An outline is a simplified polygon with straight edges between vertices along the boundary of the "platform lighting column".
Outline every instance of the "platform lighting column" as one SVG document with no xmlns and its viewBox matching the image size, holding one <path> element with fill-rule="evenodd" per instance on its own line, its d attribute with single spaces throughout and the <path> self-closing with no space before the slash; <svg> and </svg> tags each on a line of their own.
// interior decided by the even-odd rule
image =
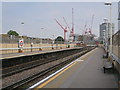
<svg viewBox="0 0 120 90">
<path fill-rule="evenodd" d="M 112 3 L 106 3 L 104 4 L 110 7 L 110 19 L 109 17 L 110 24 L 109 28 L 110 27 L 109 29 L 110 37 L 109 36 L 110 40 L 109 51 L 109 57 L 111 55 L 112 51 L 112 33 L 113 35 L 112 31 L 112 27 L 111 16 L 112 12 L 111 14 L 112 10 L 112 6 L 111 8 Z"/>
<path fill-rule="evenodd" d="M 20 47 L 20 43 L 18 43 L 19 50 L 17 51 L 20 53 L 24 52 L 23 51 L 23 47 Z M 19 42 L 21 39 L 24 43 L 24 41 L 22 37 L 22 33 L 19 39 Z M 24 22 L 21 22 L 21 25 L 25 25 L 24 24 Z M 23 27 L 24 26 L 22 26 L 22 27 Z"/>
<path fill-rule="evenodd" d="M 42 36 L 41 38 L 41 47 L 42 45 Z M 41 30 L 43 29 L 45 28 L 41 28 Z"/>
<path fill-rule="evenodd" d="M 52 49 L 54 49 L 53 44 L 54 46 L 54 35 L 51 36 L 53 36 L 52 43 Z"/>
<path fill-rule="evenodd" d="M 21 25 L 24 25 L 24 22 L 21 22 Z M 21 34 L 21 38 L 22 40 L 22 36 Z"/>
</svg>

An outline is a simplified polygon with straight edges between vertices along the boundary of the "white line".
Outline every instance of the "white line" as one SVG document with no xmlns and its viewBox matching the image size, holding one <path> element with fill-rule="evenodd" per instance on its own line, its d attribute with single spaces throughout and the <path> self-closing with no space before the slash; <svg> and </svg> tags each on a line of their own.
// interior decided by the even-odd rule
<svg viewBox="0 0 120 90">
<path fill-rule="evenodd" d="M 83 60 L 75 60 L 78 61 L 85 61 Z"/>
</svg>

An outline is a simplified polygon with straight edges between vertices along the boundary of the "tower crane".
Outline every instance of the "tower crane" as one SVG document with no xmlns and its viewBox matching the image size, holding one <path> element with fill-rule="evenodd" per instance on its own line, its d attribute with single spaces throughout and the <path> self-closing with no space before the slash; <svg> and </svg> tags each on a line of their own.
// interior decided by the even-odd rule
<svg viewBox="0 0 120 90">
<path fill-rule="evenodd" d="M 64 30 L 64 39 L 66 42 L 66 37 L 67 27 L 63 27 L 55 18 L 55 20 L 60 27 Z"/>
<path fill-rule="evenodd" d="M 83 35 L 86 35 L 87 33 L 87 23 L 85 23 Z"/>
<path fill-rule="evenodd" d="M 89 31 L 90 35 L 92 35 L 93 37 L 92 30 L 91 32 L 93 23 L 94 17 L 94 13 L 92 16 L 91 24 L 91 28 L 90 26 Z"/>
<path fill-rule="evenodd" d="M 70 32 L 72 37 L 74 37 L 74 9 L 72 7 L 72 28 L 71 32 Z"/>
<path fill-rule="evenodd" d="M 90 28 L 87 28 L 87 27 L 86 23 L 85 25 L 84 32 L 85 30 L 84 34 L 86 35 L 87 34 L 91 34 L 89 35 L 93 36 L 92 29 L 93 22 L 94 18 L 94 13 L 92 16 L 91 24 Z"/>
<path fill-rule="evenodd" d="M 73 37 L 72 39 L 71 39 L 73 43 L 74 39 L 73 41 L 74 37 L 74 10 L 72 7 L 72 28 L 71 30 L 67 23 L 64 17 L 63 18 L 63 19 L 67 26 L 69 31 L 70 31 L 70 37 Z"/>
<path fill-rule="evenodd" d="M 68 28 L 69 32 L 70 30 L 70 28 L 65 18 L 63 16 L 63 19 Z"/>
</svg>

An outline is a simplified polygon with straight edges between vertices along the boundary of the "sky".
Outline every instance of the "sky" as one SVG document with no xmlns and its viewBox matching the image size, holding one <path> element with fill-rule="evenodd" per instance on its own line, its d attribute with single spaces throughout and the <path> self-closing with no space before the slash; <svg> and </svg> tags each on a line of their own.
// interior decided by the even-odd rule
<svg viewBox="0 0 120 90">
<path fill-rule="evenodd" d="M 7 33 L 9 30 L 13 30 L 17 31 L 20 35 L 24 35 L 32 37 L 47 38 L 55 38 L 58 36 L 64 36 L 63 31 L 59 25 L 55 22 L 55 18 L 56 19 L 65 27 L 66 25 L 63 19 L 64 16 L 66 20 L 70 28 L 71 28 L 72 24 L 72 8 L 74 8 L 74 24 L 75 34 L 83 34 L 85 23 L 89 29 L 90 25 L 91 27 L 92 15 L 94 15 L 93 23 L 92 28 L 92 33 L 98 36 L 99 36 L 99 24 L 103 23 L 103 19 L 106 18 L 110 19 L 109 18 L 109 6 L 105 6 L 104 3 L 105 2 L 2 2 L 2 33 Z M 118 26 L 117 24 L 119 22 L 117 21 L 118 15 L 118 3 L 114 2 L 112 4 L 112 22 L 115 23 L 115 33 L 118 29 L 117 30 Z M 69 35 L 70 34 L 68 30 L 67 35 L 67 39 Z M 24 24 L 21 24 L 21 22 L 24 22 Z"/>
</svg>

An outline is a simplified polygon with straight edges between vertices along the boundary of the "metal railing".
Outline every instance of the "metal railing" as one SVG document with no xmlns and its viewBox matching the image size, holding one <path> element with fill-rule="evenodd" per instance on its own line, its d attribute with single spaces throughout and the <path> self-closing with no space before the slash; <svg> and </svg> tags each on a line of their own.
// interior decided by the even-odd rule
<svg viewBox="0 0 120 90">
<path fill-rule="evenodd" d="M 29 47 L 17 48 L 0 48 L 0 51 L 7 50 L 13 50 L 26 49 L 38 49 L 42 48 L 40 49 L 45 48 L 55 48 L 64 47 L 68 48 L 65 46 L 47 46 L 43 47 Z"/>
<path fill-rule="evenodd" d="M 51 49 L 56 49 L 69 48 L 66 44 L 65 46 L 51 46 L 37 47 L 29 47 L 15 48 L 0 48 L 1 54 L 13 53 L 17 53 L 18 52 L 19 53 L 26 52 L 25 50 L 26 50 L 30 51 L 28 52 L 39 51 L 43 50 L 48 49 L 46 50 Z M 39 49 L 37 50 L 34 49 Z M 23 52 L 21 52 L 21 51 L 22 51 Z"/>
</svg>

